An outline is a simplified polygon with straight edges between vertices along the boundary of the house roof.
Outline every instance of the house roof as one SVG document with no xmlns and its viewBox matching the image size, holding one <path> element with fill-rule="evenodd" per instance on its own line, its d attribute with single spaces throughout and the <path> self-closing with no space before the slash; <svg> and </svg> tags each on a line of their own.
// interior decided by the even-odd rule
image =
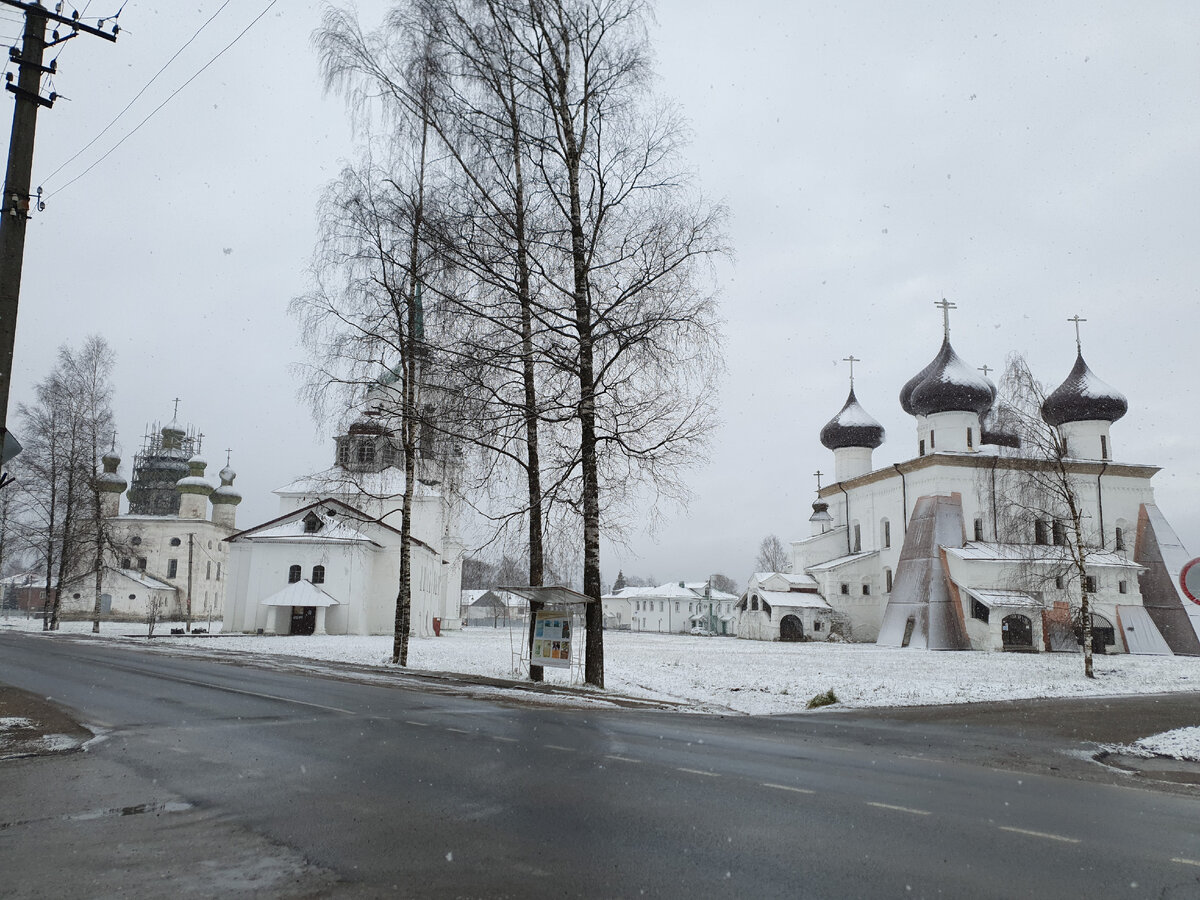
<svg viewBox="0 0 1200 900">
<path fill-rule="evenodd" d="M 260 605 L 279 607 L 297 606 L 302 607 L 327 607 L 335 605 L 339 605 L 339 601 L 307 580 L 301 580 L 292 583 L 261 601 Z"/>
<path fill-rule="evenodd" d="M 822 563 L 806 567 L 806 572 L 810 573 L 831 571 L 840 567 L 858 562 L 877 555 L 879 551 L 867 551 L 842 556 Z"/>
<path fill-rule="evenodd" d="M 1006 608 L 1039 610 L 1044 608 L 1044 603 L 1033 597 L 1021 591 L 993 589 L 970 588 L 962 587 L 968 594 L 989 608 Z"/>
<path fill-rule="evenodd" d="M 1022 544 L 1002 544 L 991 542 L 969 542 L 960 548 L 945 548 L 947 553 L 963 560 L 1014 562 L 1026 562 L 1040 564 L 1071 563 L 1068 548 L 1052 545 Z M 1144 568 L 1123 554 L 1109 551 L 1088 551 L 1087 556 L 1087 567 L 1118 568 L 1139 571 Z"/>
<path fill-rule="evenodd" d="M 224 540 L 231 542 L 242 540 L 309 541 L 321 543 L 360 543 L 367 542 L 383 546 L 370 536 L 367 529 L 381 529 L 398 538 L 402 533 L 392 526 L 380 521 L 351 505 L 332 497 L 324 497 L 298 509 L 231 535 Z M 319 515 L 324 524 L 318 532 L 305 532 L 304 520 L 309 512 Z M 411 537 L 413 543 L 429 547 L 417 538 Z M 327 515 L 329 511 L 337 512 L 335 516 Z"/>
<path fill-rule="evenodd" d="M 756 593 L 772 607 L 814 608 L 819 609 L 832 609 L 827 601 L 818 594 L 803 592 L 788 592 L 766 591 L 760 589 Z"/>
</svg>

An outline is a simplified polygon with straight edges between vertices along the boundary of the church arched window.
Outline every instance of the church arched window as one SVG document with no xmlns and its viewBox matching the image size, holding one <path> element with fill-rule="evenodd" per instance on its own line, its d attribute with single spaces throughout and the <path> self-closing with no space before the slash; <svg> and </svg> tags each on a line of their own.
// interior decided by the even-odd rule
<svg viewBox="0 0 1200 900">
<path fill-rule="evenodd" d="M 288 576 L 288 583 L 295 583 L 301 581 L 301 574 L 302 570 L 300 565 L 296 564 L 290 566 Z"/>
<path fill-rule="evenodd" d="M 890 536 L 890 522 L 886 517 L 881 520 L 880 532 L 881 536 L 880 544 L 883 549 L 890 548 L 891 543 Z"/>
<path fill-rule="evenodd" d="M 1034 543 L 1040 545 L 1046 545 L 1048 542 L 1048 530 L 1046 522 L 1041 519 L 1034 519 Z"/>
<path fill-rule="evenodd" d="M 370 465 L 374 463 L 375 459 L 375 445 L 369 440 L 363 440 L 358 442 L 356 450 L 357 462 L 363 465 Z"/>
<path fill-rule="evenodd" d="M 884 568 L 885 584 L 885 593 L 891 593 L 893 586 L 893 572 L 891 568 Z"/>
<path fill-rule="evenodd" d="M 313 567 L 311 581 L 314 584 L 323 584 L 325 580 L 325 567 L 322 565 L 317 565 Z"/>
</svg>

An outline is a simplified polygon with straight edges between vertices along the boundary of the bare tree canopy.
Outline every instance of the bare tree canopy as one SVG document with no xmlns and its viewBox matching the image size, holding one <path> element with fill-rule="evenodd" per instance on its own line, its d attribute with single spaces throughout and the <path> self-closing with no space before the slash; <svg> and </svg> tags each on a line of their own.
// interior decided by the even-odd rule
<svg viewBox="0 0 1200 900">
<path fill-rule="evenodd" d="M 777 572 L 781 573 L 789 571 L 791 564 L 790 555 L 780 538 L 774 534 L 770 534 L 763 538 L 760 544 L 756 561 L 756 570 L 762 572 Z"/>
<path fill-rule="evenodd" d="M 639 0 L 507 0 L 484 4 L 461 0 L 417 0 L 396 6 L 379 29 L 365 32 L 351 10 L 330 9 L 316 38 L 329 85 L 342 90 L 368 120 L 373 109 L 388 126 L 386 143 L 407 159 L 419 156 L 424 180 L 438 183 L 436 201 L 426 194 L 415 237 L 437 272 L 429 274 L 412 252 L 408 278 L 436 297 L 444 316 L 422 336 L 423 365 L 461 404 L 457 415 L 440 415 L 438 427 L 482 449 L 480 484 L 492 502 L 509 497 L 509 509 L 487 513 L 495 522 L 526 525 L 530 585 L 544 581 L 546 521 L 556 507 L 573 517 L 556 525 L 560 533 L 582 536 L 583 593 L 600 600 L 600 536 L 653 518 L 653 511 L 630 506 L 648 496 L 687 500 L 681 469 L 696 459 L 714 422 L 714 402 L 722 364 L 710 262 L 725 251 L 722 210 L 701 198 L 681 160 L 684 124 L 674 109 L 652 95 L 647 5 Z M 585 679 L 603 687 L 602 610 L 596 602 L 586 612 Z M 509 490 L 509 469 L 520 472 L 521 494 Z M 366 177 L 386 181 L 393 172 L 376 171 Z M 343 314 L 336 304 L 326 305 L 328 316 Z"/>
</svg>

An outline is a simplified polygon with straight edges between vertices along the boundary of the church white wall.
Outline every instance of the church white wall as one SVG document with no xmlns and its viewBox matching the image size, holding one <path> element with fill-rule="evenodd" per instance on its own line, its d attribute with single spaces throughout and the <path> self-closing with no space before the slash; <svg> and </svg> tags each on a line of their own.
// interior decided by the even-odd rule
<svg viewBox="0 0 1200 900">
<path fill-rule="evenodd" d="M 1082 421 L 1066 423 L 1060 426 L 1060 431 L 1067 444 L 1067 454 L 1070 458 L 1093 460 L 1110 460 L 1114 458 L 1110 434 L 1111 423 L 1104 421 Z"/>
<path fill-rule="evenodd" d="M 924 439 L 926 454 L 941 452 L 974 452 L 979 449 L 980 427 L 977 415 L 969 412 L 952 411 L 932 414 L 924 419 L 918 437 Z"/>
</svg>

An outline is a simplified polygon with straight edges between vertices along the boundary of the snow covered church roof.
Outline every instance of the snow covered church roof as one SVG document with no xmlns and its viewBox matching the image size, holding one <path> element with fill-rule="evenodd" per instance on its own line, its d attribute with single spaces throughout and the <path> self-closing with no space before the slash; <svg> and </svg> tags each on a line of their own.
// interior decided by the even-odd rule
<svg viewBox="0 0 1200 900">
<path fill-rule="evenodd" d="M 1080 421 L 1103 421 L 1114 422 L 1124 416 L 1128 408 L 1127 400 L 1121 393 L 1096 377 L 1084 360 L 1080 351 L 1072 369 L 1065 381 L 1048 396 L 1042 405 L 1042 417 L 1051 426 Z"/>
<path fill-rule="evenodd" d="M 820 434 L 821 443 L 828 449 L 833 450 L 850 447 L 860 447 L 874 449 L 881 445 L 885 437 L 885 431 L 881 424 L 868 414 L 857 400 L 852 386 L 847 399 L 840 412 L 822 428 Z"/>
<path fill-rule="evenodd" d="M 931 363 L 905 385 L 900 394 L 901 405 L 910 415 L 925 416 L 943 412 L 960 411 L 984 415 L 991 407 L 995 397 L 995 387 L 958 357 L 946 336 L 937 355 Z"/>
</svg>

